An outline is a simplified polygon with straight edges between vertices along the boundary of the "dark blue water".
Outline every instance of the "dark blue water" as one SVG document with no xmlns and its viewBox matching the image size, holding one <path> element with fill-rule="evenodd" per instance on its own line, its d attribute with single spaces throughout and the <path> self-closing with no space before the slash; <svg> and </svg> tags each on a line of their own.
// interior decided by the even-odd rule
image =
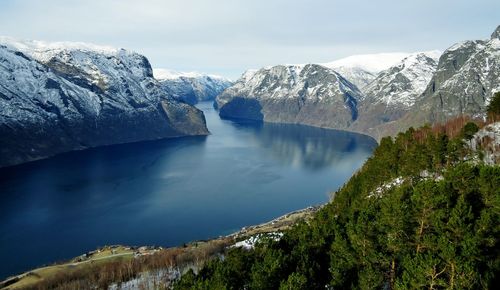
<svg viewBox="0 0 500 290">
<path fill-rule="evenodd" d="M 371 153 L 376 143 L 369 137 L 351 133 L 296 125 L 283 125 L 221 120 L 209 103 L 199 105 L 205 112 L 211 136 L 193 137 L 112 146 L 64 154 L 48 159 L 0 170 L 0 278 L 44 264 L 73 257 L 100 246 L 113 244 L 173 246 L 192 240 L 209 238 L 230 233 L 244 226 L 264 222 L 291 211 L 328 201 L 330 193 L 343 184 Z"/>
</svg>

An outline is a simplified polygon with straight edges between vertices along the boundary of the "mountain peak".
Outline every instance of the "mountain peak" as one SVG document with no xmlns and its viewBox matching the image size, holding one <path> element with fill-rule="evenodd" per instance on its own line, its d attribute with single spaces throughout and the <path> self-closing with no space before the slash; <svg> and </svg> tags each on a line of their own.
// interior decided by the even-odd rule
<svg viewBox="0 0 500 290">
<path fill-rule="evenodd" d="M 492 32 L 491 39 L 500 39 L 500 25 L 499 26 L 498 25 L 496 29 L 493 33 Z"/>
<path fill-rule="evenodd" d="M 376 102 L 381 102 L 388 106 L 391 105 L 396 105 L 408 108 L 412 106 L 420 94 L 425 90 L 426 86 L 432 77 L 436 68 L 441 51 L 429 51 L 427 52 L 419 52 L 411 54 L 392 67 L 380 73 L 373 82 L 368 85 L 365 89 L 365 94 L 370 97 Z"/>
<path fill-rule="evenodd" d="M 396 53 L 382 53 L 372 54 L 354 55 L 350 56 L 327 63 L 323 64 L 325 66 L 331 68 L 336 69 L 340 67 L 355 67 L 360 68 L 371 73 L 378 73 L 391 67 L 399 62 L 411 53 L 394 52 Z"/>
</svg>

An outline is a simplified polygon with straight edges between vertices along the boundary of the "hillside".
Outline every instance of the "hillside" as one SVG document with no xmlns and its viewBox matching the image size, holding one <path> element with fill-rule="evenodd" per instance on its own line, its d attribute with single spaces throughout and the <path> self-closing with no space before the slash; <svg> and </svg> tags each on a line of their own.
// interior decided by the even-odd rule
<svg viewBox="0 0 500 290">
<path fill-rule="evenodd" d="M 147 58 L 134 52 L 82 43 L 48 43 L 37 41 L 20 41 L 8 38 L 0 38 L 0 135 L 0 167 L 18 164 L 51 156 L 64 152 L 105 145 L 190 135 L 203 135 L 208 134 L 203 114 L 200 110 L 178 101 L 162 90 L 160 84 L 154 79 L 151 66 Z"/>
<path fill-rule="evenodd" d="M 228 87 L 232 85 L 231 81 L 220 76 L 204 74 L 193 72 L 179 72 L 163 69 L 154 69 L 154 77 L 158 80 L 165 91 L 174 98 L 193 105 L 202 101 L 213 101 L 217 95 L 218 95 Z"/>
<path fill-rule="evenodd" d="M 477 130 L 477 125 L 468 122 L 459 132 L 456 125 L 463 124 L 461 120 L 441 126 L 426 127 L 401 133 L 394 139 L 390 137 L 383 138 L 378 148 L 358 173 L 349 180 L 344 187 L 334 194 L 333 201 L 318 212 L 310 222 L 298 224 L 277 239 L 263 239 L 252 249 L 230 249 L 223 259 L 215 258 L 196 274 L 188 271 L 176 285 L 175 289 L 413 289 L 419 288 L 438 289 L 492 289 L 498 281 L 497 273 L 500 269 L 500 254 L 498 242 L 499 228 L 497 222 L 500 217 L 500 166 L 491 166 L 477 161 L 483 154 L 468 149 L 467 144 Z"/>
<path fill-rule="evenodd" d="M 226 118 L 248 119 L 279 123 L 297 123 L 321 127 L 328 127 L 340 129 L 346 129 L 358 117 L 357 104 L 362 96 L 358 88 L 332 69 L 316 64 L 308 64 L 306 65 L 292 65 L 286 66 L 282 65 L 260 69 L 255 72 L 251 71 L 246 73 L 232 86 L 227 89 L 216 98 L 216 103 L 220 116 Z"/>
</svg>

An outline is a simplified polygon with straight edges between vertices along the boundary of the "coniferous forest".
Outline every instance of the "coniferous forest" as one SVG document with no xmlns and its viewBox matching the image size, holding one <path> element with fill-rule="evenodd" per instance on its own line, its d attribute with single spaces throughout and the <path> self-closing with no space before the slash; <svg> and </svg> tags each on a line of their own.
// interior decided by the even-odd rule
<svg viewBox="0 0 500 290">
<path fill-rule="evenodd" d="M 373 155 L 357 173 L 334 195 L 333 200 L 318 212 L 312 220 L 295 225 L 278 240 L 263 239 L 251 250 L 233 248 L 223 256 L 212 260 L 196 274 L 190 271 L 175 285 L 177 289 L 493 289 L 498 283 L 499 260 L 500 170 L 499 165 L 486 165 L 479 160 L 484 152 L 470 150 L 468 144 L 481 125 L 459 118 L 442 125 L 426 126 L 416 130 L 412 128 L 394 138 L 388 137 L 381 140 Z"/>
</svg>

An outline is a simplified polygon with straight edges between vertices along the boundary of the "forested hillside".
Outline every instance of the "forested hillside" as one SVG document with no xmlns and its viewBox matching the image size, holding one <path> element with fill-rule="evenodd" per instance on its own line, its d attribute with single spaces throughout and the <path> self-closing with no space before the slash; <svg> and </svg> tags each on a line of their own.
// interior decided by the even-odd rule
<svg viewBox="0 0 500 290">
<path fill-rule="evenodd" d="M 416 130 L 412 128 L 394 138 L 384 137 L 372 156 L 359 171 L 334 196 L 333 200 L 310 221 L 299 224 L 287 231 L 280 240 L 263 240 L 250 250 L 233 248 L 222 258 L 215 258 L 196 274 L 188 271 L 176 285 L 176 289 L 417 289 L 493 289 L 498 282 L 499 260 L 500 167 L 487 165 L 480 161 L 483 152 L 470 150 L 468 144 L 482 124 L 469 122 L 463 117 L 441 125 L 424 127 Z"/>
</svg>

